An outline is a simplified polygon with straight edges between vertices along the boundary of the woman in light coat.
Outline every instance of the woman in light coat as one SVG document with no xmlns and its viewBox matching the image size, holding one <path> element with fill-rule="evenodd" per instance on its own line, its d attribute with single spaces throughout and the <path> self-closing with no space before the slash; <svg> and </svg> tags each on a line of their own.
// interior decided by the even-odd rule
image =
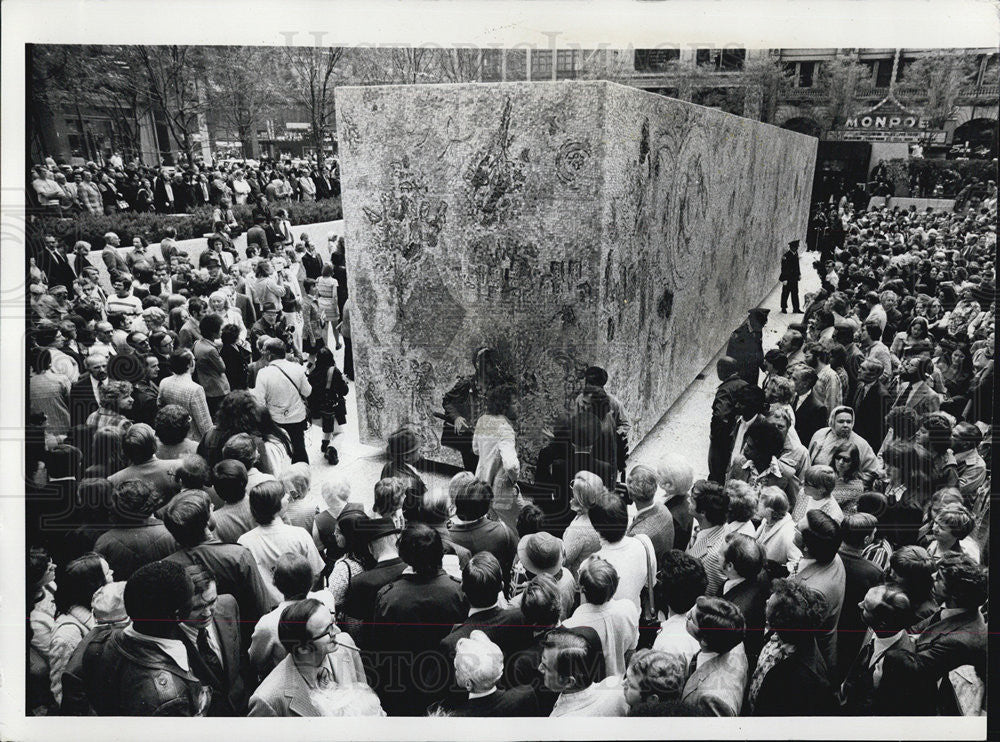
<svg viewBox="0 0 1000 742">
<path fill-rule="evenodd" d="M 762 490 L 758 508 L 758 516 L 763 520 L 756 533 L 756 539 L 765 549 L 766 560 L 785 567 L 790 570 L 801 557 L 801 550 L 796 544 L 796 528 L 789 511 L 789 504 L 784 491 L 774 486 L 768 486 Z"/>
<path fill-rule="evenodd" d="M 479 417 L 473 433 L 472 450 L 479 458 L 475 477 L 491 485 L 494 497 L 493 508 L 500 519 L 515 533 L 517 517 L 523 502 L 517 483 L 520 472 L 520 465 L 517 454 L 515 432 L 510 422 L 517 417 L 516 403 L 514 399 L 515 389 L 510 385 L 501 385 L 490 391 L 487 401 L 487 412 Z"/>
</svg>

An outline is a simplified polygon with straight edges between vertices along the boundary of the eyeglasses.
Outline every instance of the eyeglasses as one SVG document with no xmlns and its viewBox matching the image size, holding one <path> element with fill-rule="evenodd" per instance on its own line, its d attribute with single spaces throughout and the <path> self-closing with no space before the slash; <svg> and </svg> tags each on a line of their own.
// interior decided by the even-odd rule
<svg viewBox="0 0 1000 742">
<path fill-rule="evenodd" d="M 340 631 L 335 622 L 331 622 L 325 631 L 318 635 L 314 636 L 309 636 L 309 641 L 316 641 L 328 637 L 333 637 L 340 633 Z"/>
</svg>

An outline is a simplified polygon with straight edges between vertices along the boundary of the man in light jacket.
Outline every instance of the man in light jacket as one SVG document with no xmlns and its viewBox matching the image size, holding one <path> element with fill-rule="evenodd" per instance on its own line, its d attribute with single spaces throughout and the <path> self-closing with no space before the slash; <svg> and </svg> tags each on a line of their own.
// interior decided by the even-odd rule
<svg viewBox="0 0 1000 742">
<path fill-rule="evenodd" d="M 312 389 L 303 366 L 286 358 L 287 350 L 285 343 L 279 339 L 273 338 L 265 343 L 263 356 L 267 363 L 257 374 L 255 386 L 252 391 L 270 413 L 273 420 L 287 432 L 291 440 L 293 462 L 308 462 L 304 434 L 309 422 L 305 400 L 311 395 Z"/>
</svg>

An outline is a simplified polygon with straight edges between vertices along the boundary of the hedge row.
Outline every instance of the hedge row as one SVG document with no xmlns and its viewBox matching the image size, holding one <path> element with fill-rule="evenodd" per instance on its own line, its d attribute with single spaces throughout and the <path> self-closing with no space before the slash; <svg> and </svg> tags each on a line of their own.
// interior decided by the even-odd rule
<svg viewBox="0 0 1000 742">
<path fill-rule="evenodd" d="M 931 174 L 930 182 L 938 182 L 938 175 L 946 170 L 952 170 L 960 176 L 962 181 L 957 188 L 953 187 L 946 188 L 946 197 L 951 198 L 974 178 L 984 182 L 991 179 L 996 179 L 996 168 L 993 162 L 988 160 L 973 160 L 907 159 L 897 158 L 886 161 L 890 178 L 895 185 L 897 197 L 909 195 L 910 179 L 914 176 L 919 176 L 926 172 Z"/>
<path fill-rule="evenodd" d="M 70 218 L 43 216 L 33 221 L 34 234 L 52 234 L 71 245 L 78 240 L 85 240 L 96 249 L 104 245 L 103 235 L 110 231 L 118 234 L 123 245 L 130 244 L 134 236 L 142 236 L 149 242 L 158 242 L 164 237 L 166 228 L 174 228 L 177 240 L 197 238 L 213 231 L 212 207 L 201 207 L 186 214 L 166 214 L 126 212 L 108 215 L 85 214 Z M 292 225 L 311 224 L 342 219 L 341 199 L 334 198 L 310 202 L 298 202 L 286 207 Z M 233 210 L 234 214 L 244 231 L 253 225 L 250 205 L 234 205 Z M 272 211 L 282 207 L 272 205 Z"/>
</svg>

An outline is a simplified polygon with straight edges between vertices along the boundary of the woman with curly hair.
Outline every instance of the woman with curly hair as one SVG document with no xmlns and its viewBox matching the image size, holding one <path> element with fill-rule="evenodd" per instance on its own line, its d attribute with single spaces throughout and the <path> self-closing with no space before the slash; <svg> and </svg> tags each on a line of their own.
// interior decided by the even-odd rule
<svg viewBox="0 0 1000 742">
<path fill-rule="evenodd" d="M 259 460 L 256 467 L 263 473 L 278 475 L 291 464 L 290 456 L 291 444 L 286 433 L 277 425 L 252 393 L 246 390 L 237 390 L 229 393 L 222 401 L 216 415 L 216 424 L 199 443 L 198 452 L 212 467 L 223 459 L 222 450 L 226 442 L 233 436 L 240 433 L 246 433 L 254 437 L 258 444 Z"/>
<path fill-rule="evenodd" d="M 834 693 L 827 679 L 827 671 L 815 641 L 815 635 L 820 629 L 824 608 L 824 598 L 819 592 L 800 583 L 779 578 L 772 583 L 772 593 L 767 602 L 765 617 L 766 641 L 749 681 L 744 714 L 754 716 L 815 716 L 832 715 L 836 707 Z"/>
<path fill-rule="evenodd" d="M 682 707 L 680 697 L 688 676 L 688 668 L 682 656 L 649 649 L 640 649 L 633 655 L 623 680 L 622 686 L 629 709 L 629 716 L 668 715 L 670 709 Z"/>
</svg>

